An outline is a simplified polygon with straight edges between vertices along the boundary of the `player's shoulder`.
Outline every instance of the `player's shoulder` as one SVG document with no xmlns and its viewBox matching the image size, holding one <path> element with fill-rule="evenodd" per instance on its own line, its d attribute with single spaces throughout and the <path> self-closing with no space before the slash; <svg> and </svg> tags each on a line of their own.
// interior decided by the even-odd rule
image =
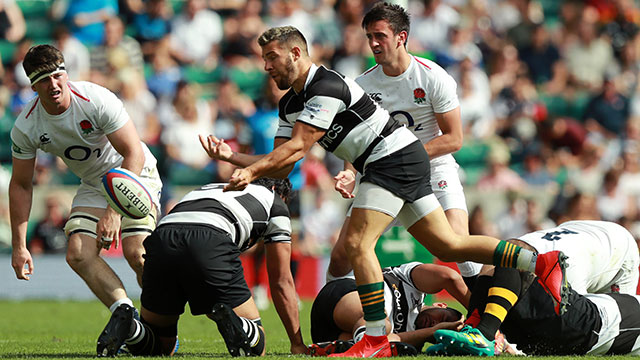
<svg viewBox="0 0 640 360">
<path fill-rule="evenodd" d="M 16 125 L 21 124 L 28 119 L 32 121 L 35 114 L 37 114 L 37 108 L 40 101 L 39 97 L 35 95 L 35 97 L 27 102 L 21 111 L 18 115 L 14 124 Z"/>
<path fill-rule="evenodd" d="M 423 74 L 429 77 L 449 76 L 449 75 L 445 69 L 441 66 L 435 62 L 429 59 L 415 55 L 411 55 L 413 63 L 415 63 L 414 70 Z"/>
<path fill-rule="evenodd" d="M 359 83 L 365 81 L 366 81 L 370 79 L 375 78 L 381 68 L 380 64 L 376 64 L 363 72 L 363 73 L 356 77 L 355 81 Z"/>
<path fill-rule="evenodd" d="M 78 98 L 87 102 L 94 102 L 99 101 L 101 97 L 107 94 L 111 93 L 111 91 L 104 87 L 95 83 L 86 81 L 69 81 L 68 84 L 73 97 L 74 96 Z"/>
<path fill-rule="evenodd" d="M 318 95 L 322 96 L 339 97 L 347 86 L 346 83 L 346 77 L 335 70 L 330 70 L 323 66 L 316 67 L 315 73 L 305 89 L 306 97 L 307 99 Z"/>
</svg>

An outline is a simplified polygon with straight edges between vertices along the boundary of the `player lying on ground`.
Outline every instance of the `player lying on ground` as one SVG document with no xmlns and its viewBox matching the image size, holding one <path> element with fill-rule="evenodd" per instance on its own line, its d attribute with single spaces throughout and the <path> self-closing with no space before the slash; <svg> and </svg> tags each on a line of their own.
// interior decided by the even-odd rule
<svg viewBox="0 0 640 360">
<path fill-rule="evenodd" d="M 507 268 L 486 268 L 483 273 L 494 277 L 481 276 L 473 292 L 469 308 L 470 314 L 462 331 L 436 331 L 437 344 L 428 349 L 428 354 L 449 354 L 494 355 L 494 335 L 499 327 L 510 342 L 518 344 L 520 349 L 531 355 L 622 354 L 639 352 L 640 345 L 636 344 L 640 322 L 640 298 L 634 294 L 638 278 L 638 248 L 630 233 L 622 227 L 613 223 L 597 221 L 571 221 L 549 230 L 530 233 L 515 241 L 526 247 L 527 243 L 543 247 L 565 248 L 573 254 L 566 274 L 569 284 L 575 283 L 579 288 L 601 293 L 597 294 L 581 294 L 572 289 L 569 293 L 569 305 L 566 313 L 558 316 L 553 309 L 553 301 L 545 292 L 540 283 L 531 273 L 515 271 Z"/>
<path fill-rule="evenodd" d="M 455 271 L 446 266 L 414 262 L 383 269 L 385 302 L 387 315 L 386 324 L 389 341 L 400 341 L 421 349 L 426 341 L 433 342 L 433 332 L 438 329 L 458 329 L 462 327 L 462 314 L 454 309 L 444 308 L 444 303 L 437 306 L 423 306 L 425 294 L 433 294 L 445 290 L 464 306 L 468 305 L 470 293 L 461 276 Z M 308 347 L 310 355 L 318 356 L 346 351 L 351 343 L 347 342 L 327 343 L 336 340 L 360 340 L 365 330 L 362 306 L 359 300 L 355 279 L 347 277 L 329 282 L 322 288 L 313 303 L 311 313 L 311 334 L 314 344 Z"/>
<path fill-rule="evenodd" d="M 298 305 L 294 282 L 290 270 L 291 228 L 288 210 L 285 202 L 291 189 L 290 180 L 259 178 L 242 191 L 223 192 L 224 184 L 209 184 L 189 193 L 159 222 L 158 227 L 144 242 L 146 253 L 142 287 L 140 320 L 134 319 L 134 308 L 123 304 L 115 311 L 98 340 L 97 355 L 113 356 L 124 342 L 133 355 L 172 355 L 177 336 L 177 323 L 188 301 L 193 315 L 205 315 L 216 322 L 229 351 L 234 357 L 244 354 L 263 355 L 265 351 L 265 338 L 260 316 L 244 278 L 242 265 L 239 257 L 241 253 L 263 239 L 265 243 L 269 283 L 274 304 L 289 337 L 293 354 L 303 353 L 306 348 L 303 341 L 299 324 Z"/>
</svg>

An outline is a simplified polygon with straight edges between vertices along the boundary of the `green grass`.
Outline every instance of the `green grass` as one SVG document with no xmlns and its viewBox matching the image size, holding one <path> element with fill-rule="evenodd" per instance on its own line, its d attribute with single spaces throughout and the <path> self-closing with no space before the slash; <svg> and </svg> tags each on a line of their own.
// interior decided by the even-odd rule
<svg viewBox="0 0 640 360">
<path fill-rule="evenodd" d="M 64 302 L 43 300 L 18 302 L 0 301 L 0 359 L 79 359 L 94 358 L 97 337 L 107 322 L 110 315 L 107 309 L 98 302 Z M 217 331 L 215 324 L 204 316 L 193 317 L 188 311 L 179 322 L 180 351 L 175 358 L 194 359 L 230 358 L 223 341 Z M 296 358 L 305 358 L 305 356 L 289 356 L 289 344 L 284 330 L 272 305 L 268 310 L 261 312 L 267 338 L 267 359 Z M 309 314 L 311 306 L 310 302 L 304 302 L 301 311 L 301 322 L 305 341 L 310 342 L 309 327 Z M 557 360 L 573 359 L 572 357 L 547 357 L 544 359 Z M 623 359 L 632 357 L 614 356 L 606 359 Z M 601 359 L 601 357 L 590 356 L 583 359 Z M 119 358 L 133 358 L 125 354 Z"/>
</svg>

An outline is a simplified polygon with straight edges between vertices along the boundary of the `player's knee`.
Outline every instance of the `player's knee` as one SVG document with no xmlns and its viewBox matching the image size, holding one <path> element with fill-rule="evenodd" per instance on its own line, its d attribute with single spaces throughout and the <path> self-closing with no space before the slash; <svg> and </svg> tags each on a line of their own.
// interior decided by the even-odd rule
<svg viewBox="0 0 640 360">
<path fill-rule="evenodd" d="M 66 257 L 66 261 L 69 266 L 76 272 L 81 271 L 85 264 L 89 263 L 92 260 L 90 259 L 98 256 L 92 256 L 86 252 L 83 252 L 82 249 L 84 247 L 70 246 L 67 250 Z"/>
<path fill-rule="evenodd" d="M 144 252 L 144 248 L 140 246 L 141 247 L 123 247 L 123 254 L 125 258 L 129 264 L 132 269 L 137 272 L 142 271 L 144 263 L 144 257 L 143 259 Z"/>
</svg>

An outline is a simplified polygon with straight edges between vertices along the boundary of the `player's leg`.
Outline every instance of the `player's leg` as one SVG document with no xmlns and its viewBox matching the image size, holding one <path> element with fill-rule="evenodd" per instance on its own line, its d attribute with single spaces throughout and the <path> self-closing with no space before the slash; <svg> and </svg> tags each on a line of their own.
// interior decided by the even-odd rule
<svg viewBox="0 0 640 360">
<path fill-rule="evenodd" d="M 334 245 L 331 252 L 330 261 L 327 271 L 326 278 L 327 282 L 337 279 L 346 275 L 352 270 L 344 244 L 350 219 L 350 212 L 346 217 L 340 232 L 338 239 Z"/>
<path fill-rule="evenodd" d="M 362 182 L 354 203 L 345 240 L 345 248 L 356 279 L 357 289 L 363 309 L 366 328 L 364 338 L 346 352 L 341 354 L 333 354 L 332 356 L 356 357 L 369 356 L 375 353 L 379 356 L 385 354 L 390 354 L 390 349 L 386 334 L 386 316 L 384 306 L 384 286 L 381 268 L 375 253 L 375 247 L 377 240 L 402 207 L 404 201 L 389 191 L 379 186 L 369 182 Z"/>
<path fill-rule="evenodd" d="M 514 244 L 487 236 L 460 236 L 453 231 L 440 205 L 434 205 L 435 195 L 428 195 L 411 203 L 407 203 L 398 216 L 399 220 L 418 241 L 434 255 L 444 261 L 468 261 L 505 267 L 511 267 L 536 273 L 556 302 L 558 313 L 563 312 L 566 307 L 568 285 L 565 278 L 566 258 L 561 252 L 553 252 L 537 255 L 533 252 L 522 248 Z"/>
<path fill-rule="evenodd" d="M 228 349 L 232 356 L 242 356 L 247 355 L 260 356 L 264 355 L 266 342 L 265 341 L 265 336 L 258 310 L 252 298 L 251 297 L 243 303 L 233 308 L 223 303 L 215 304 L 212 312 L 206 316 L 215 321 L 221 334 L 224 339 Z"/>
<path fill-rule="evenodd" d="M 131 268 L 135 271 L 139 285 L 142 286 L 142 277 L 144 261 L 143 255 L 145 253 L 143 245 L 143 241 L 152 233 L 156 226 L 156 215 L 154 210 L 148 216 L 142 219 L 137 219 L 123 218 L 121 224 L 121 242 L 123 254 Z"/>
<path fill-rule="evenodd" d="M 468 212 L 465 195 L 458 174 L 458 164 L 444 164 L 431 168 L 431 187 L 439 202 L 445 212 L 446 217 L 455 233 L 462 236 L 469 236 L 469 221 Z M 466 261 L 457 263 L 458 268 L 466 283 L 469 288 L 473 288 L 473 283 L 482 268 L 482 264 Z"/>
<path fill-rule="evenodd" d="M 69 220 L 65 226 L 65 231 L 69 237 L 66 260 L 69 265 L 83 280 L 100 301 L 113 312 L 120 304 L 125 303 L 133 306 L 132 302 L 127 297 L 123 284 L 115 273 L 99 255 L 100 249 L 95 236 L 97 223 L 105 209 L 85 207 L 74 207 L 71 211 Z"/>
</svg>

